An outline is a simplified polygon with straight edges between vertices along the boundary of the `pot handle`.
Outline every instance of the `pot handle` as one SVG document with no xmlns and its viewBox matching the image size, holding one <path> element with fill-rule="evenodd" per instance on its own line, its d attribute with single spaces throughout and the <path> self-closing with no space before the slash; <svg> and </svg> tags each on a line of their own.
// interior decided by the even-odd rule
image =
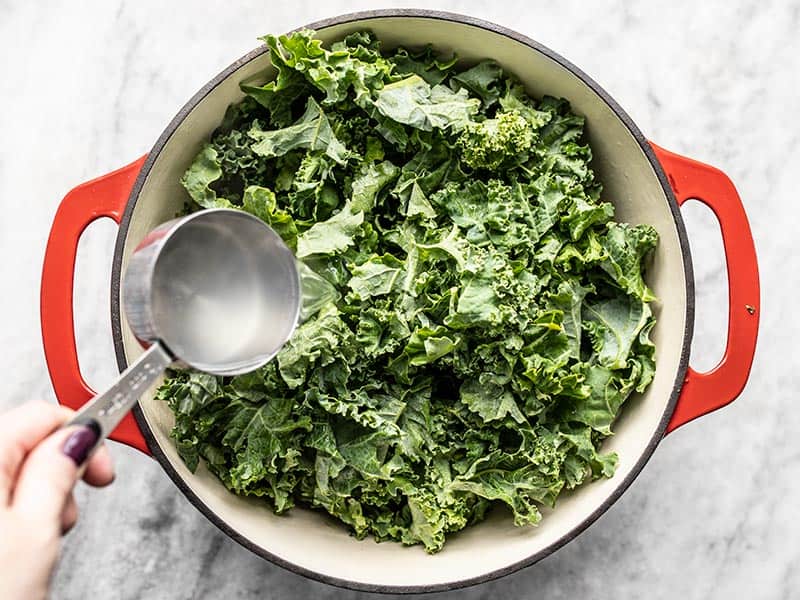
<svg viewBox="0 0 800 600">
<path fill-rule="evenodd" d="M 692 420 L 729 404 L 741 393 L 748 379 L 754 356 L 758 330 L 760 307 L 759 275 L 753 238 L 741 200 L 731 180 L 716 168 L 670 152 L 650 143 L 667 176 L 679 205 L 690 199 L 698 200 L 710 208 L 718 219 L 722 235 L 727 270 L 729 293 L 728 329 L 725 353 L 717 366 L 705 373 L 698 373 L 689 366 L 678 402 L 667 428 L 667 433 Z"/>
<path fill-rule="evenodd" d="M 61 202 L 55 215 L 45 252 L 41 284 L 40 307 L 42 334 L 45 356 L 56 397 L 59 403 L 77 410 L 96 394 L 86 383 L 80 371 L 75 340 L 73 305 L 74 272 L 77 248 L 80 237 L 89 224 L 102 217 L 109 217 L 119 224 L 134 182 L 147 156 L 143 156 L 131 164 L 72 189 Z M 132 414 L 127 414 L 109 438 L 149 454 L 146 442 Z"/>
</svg>

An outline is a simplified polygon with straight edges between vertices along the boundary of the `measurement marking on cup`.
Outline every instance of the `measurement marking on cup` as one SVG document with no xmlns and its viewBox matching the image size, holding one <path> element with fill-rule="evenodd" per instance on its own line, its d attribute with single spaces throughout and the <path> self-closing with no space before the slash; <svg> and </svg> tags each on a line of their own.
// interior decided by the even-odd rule
<svg viewBox="0 0 800 600">
<path fill-rule="evenodd" d="M 127 398 L 136 393 L 140 387 L 148 382 L 151 376 L 155 375 L 160 371 L 152 363 L 147 362 L 142 365 L 142 371 L 126 383 L 127 390 L 120 390 L 115 393 L 108 406 L 99 411 L 99 416 L 107 416 L 111 415 L 125 407 Z"/>
<path fill-rule="evenodd" d="M 110 404 L 106 407 L 99 411 L 99 416 L 107 416 L 112 414 L 118 410 L 124 403 L 125 399 L 127 396 L 120 391 L 117 391 L 112 398 Z"/>
</svg>

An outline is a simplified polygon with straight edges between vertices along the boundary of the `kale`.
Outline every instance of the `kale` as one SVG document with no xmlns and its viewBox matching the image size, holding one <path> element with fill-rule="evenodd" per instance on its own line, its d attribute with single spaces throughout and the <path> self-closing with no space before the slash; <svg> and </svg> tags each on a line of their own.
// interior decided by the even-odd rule
<svg viewBox="0 0 800 600">
<path fill-rule="evenodd" d="M 647 257 L 658 242 L 654 228 L 614 223 L 612 204 L 600 201 L 601 187 L 591 168 L 591 150 L 583 138 L 584 121 L 563 99 L 529 97 L 516 79 L 491 60 L 461 70 L 454 58 L 438 57 L 433 49 L 385 51 L 370 32 L 354 33 L 326 49 L 310 30 L 265 39 L 278 75 L 266 84 L 242 83 L 245 101 L 230 108 L 221 126 L 197 156 L 182 180 L 195 208 L 238 207 L 270 223 L 301 259 L 306 302 L 303 322 L 273 362 L 247 375 L 227 379 L 193 371 L 172 371 L 157 393 L 175 413 L 174 441 L 191 470 L 202 460 L 233 493 L 264 497 L 279 514 L 297 504 L 324 510 L 345 523 L 356 536 L 423 545 L 429 553 L 442 549 L 447 534 L 477 522 L 496 504 L 509 507 L 516 525 L 537 524 L 541 506 L 553 506 L 561 492 L 614 472 L 618 457 L 600 450 L 624 402 L 632 393 L 644 391 L 655 375 L 654 346 L 648 336 L 655 322 L 649 304 L 655 298 L 642 278 Z"/>
</svg>

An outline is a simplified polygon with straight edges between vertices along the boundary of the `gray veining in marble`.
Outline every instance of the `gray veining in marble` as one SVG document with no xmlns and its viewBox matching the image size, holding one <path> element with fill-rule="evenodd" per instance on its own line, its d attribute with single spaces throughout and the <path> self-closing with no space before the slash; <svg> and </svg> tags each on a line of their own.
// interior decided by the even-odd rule
<svg viewBox="0 0 800 600">
<path fill-rule="evenodd" d="M 438 598 L 635 598 L 691 600 L 753 598 L 787 599 L 800 597 L 800 445 L 799 372 L 796 299 L 800 291 L 796 250 L 800 218 L 797 181 L 800 168 L 800 2 L 782 0 L 712 1 L 481 2 L 452 0 L 433 2 L 431 7 L 470 14 L 517 29 L 562 53 L 599 81 L 624 107 L 649 137 L 666 147 L 721 167 L 736 183 L 748 209 L 760 256 L 763 298 L 759 349 L 749 386 L 735 404 L 670 434 L 625 496 L 582 536 L 538 565 L 501 580 Z M 0 0 L 0 278 L 2 282 L 0 410 L 33 398 L 53 399 L 41 348 L 38 320 L 38 283 L 45 239 L 58 201 L 71 186 L 129 162 L 146 151 L 178 108 L 215 73 L 255 45 L 257 34 L 282 31 L 333 14 L 377 7 L 369 1 L 287 2 L 197 0 L 180 2 L 31 2 Z M 107 490 L 77 489 L 83 520 L 68 537 L 53 585 L 53 598 L 349 598 L 371 597 L 314 583 L 260 560 L 225 537 L 192 508 L 155 463 L 126 448 L 113 445 L 119 480 Z M 76 287 L 78 340 L 86 378 L 97 388 L 111 381 L 115 372 L 107 313 L 113 224 L 99 222 L 82 241 Z M 719 355 L 724 328 L 725 274 L 716 253 L 720 238 L 708 213 L 692 207 L 685 209 L 695 255 L 699 310 L 693 364 L 708 368 Z"/>
</svg>

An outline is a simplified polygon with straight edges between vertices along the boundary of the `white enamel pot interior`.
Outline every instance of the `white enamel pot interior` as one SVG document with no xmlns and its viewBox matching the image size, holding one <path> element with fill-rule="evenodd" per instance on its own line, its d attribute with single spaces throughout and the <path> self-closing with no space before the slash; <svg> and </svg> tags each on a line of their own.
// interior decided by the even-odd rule
<svg viewBox="0 0 800 600">
<path fill-rule="evenodd" d="M 692 320 L 692 279 L 686 240 L 678 209 L 656 159 L 639 130 L 599 86 L 559 56 L 516 33 L 466 17 L 423 11 L 380 11 L 345 16 L 311 25 L 325 42 L 335 41 L 348 33 L 366 28 L 375 32 L 387 48 L 399 45 L 417 47 L 430 43 L 445 54 L 456 53 L 466 65 L 490 57 L 521 79 L 531 95 L 547 94 L 567 98 L 576 112 L 585 116 L 596 170 L 604 186 L 604 199 L 614 203 L 617 219 L 633 223 L 649 223 L 658 230 L 660 241 L 647 277 L 659 300 L 654 308 L 658 321 L 653 333 L 657 349 L 657 374 L 646 394 L 631 398 L 604 449 L 617 452 L 620 460 L 616 476 L 591 483 L 560 499 L 555 510 L 547 510 L 539 527 L 517 529 L 506 512 L 496 509 L 487 521 L 450 537 L 443 551 L 431 556 L 419 548 L 350 537 L 344 527 L 318 513 L 298 507 L 284 516 L 275 516 L 265 502 L 235 496 L 202 466 L 192 474 L 182 462 L 169 435 L 174 419 L 166 404 L 152 399 L 152 390 L 141 400 L 135 416 L 153 454 L 191 502 L 234 539 L 265 558 L 309 577 L 350 588 L 389 592 L 414 592 L 452 589 L 498 577 L 539 560 L 579 534 L 621 495 L 648 459 L 661 437 L 674 407 L 686 367 Z M 243 99 L 238 82 L 259 75 L 267 81 L 273 74 L 268 54 L 261 48 L 240 59 L 201 90 L 176 117 L 154 147 L 135 184 L 120 229 L 114 262 L 112 313 L 120 369 L 135 359 L 143 350 L 119 315 L 119 279 L 131 254 L 147 232 L 179 213 L 188 197 L 178 181 L 200 148 L 219 124 L 228 105 Z"/>
</svg>

